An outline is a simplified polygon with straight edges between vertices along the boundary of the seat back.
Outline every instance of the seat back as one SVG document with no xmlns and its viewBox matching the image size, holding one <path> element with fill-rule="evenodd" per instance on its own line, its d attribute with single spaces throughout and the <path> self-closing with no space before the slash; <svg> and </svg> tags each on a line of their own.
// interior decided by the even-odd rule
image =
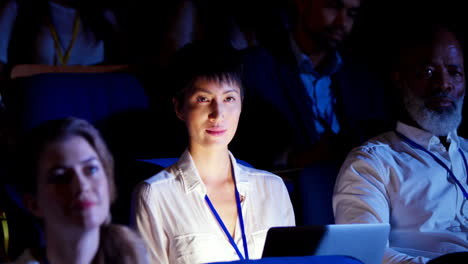
<svg viewBox="0 0 468 264">
<path fill-rule="evenodd" d="M 5 99 L 8 110 L 12 109 L 14 113 L 22 115 L 22 119 L 26 128 L 34 126 L 44 121 L 71 115 L 83 118 L 93 123 L 103 119 L 111 114 L 126 110 L 147 108 L 148 102 L 144 91 L 136 78 L 129 74 L 123 73 L 47 73 L 14 79 L 5 91 Z"/>
<path fill-rule="evenodd" d="M 299 177 L 300 200 L 302 212 L 303 222 L 304 225 L 321 225 L 334 224 L 334 218 L 332 204 L 332 200 L 335 182 L 341 164 L 337 161 L 329 161 L 306 166 L 301 173 Z"/>
<path fill-rule="evenodd" d="M 130 68 L 130 66 L 125 64 L 121 65 L 100 65 L 92 66 L 74 65 L 70 66 L 66 65 L 65 66 L 59 65 L 30 64 L 29 64 L 18 64 L 13 67 L 10 73 L 10 79 L 14 79 L 23 77 L 27 77 L 39 74 L 48 73 L 94 73 L 113 72 L 117 72 L 128 71 Z"/>
<path fill-rule="evenodd" d="M 10 85 L 5 90 L 4 99 L 7 110 L 20 129 L 28 129 L 48 120 L 72 116 L 82 118 L 87 120 L 100 129 L 104 137 L 115 155 L 122 155 L 142 158 L 146 156 L 150 150 L 144 150 L 156 145 L 151 143 L 153 138 L 151 128 L 155 128 L 151 122 L 153 118 L 149 106 L 149 101 L 143 87 L 134 75 L 127 73 L 48 73 L 19 78 L 10 81 Z"/>
</svg>

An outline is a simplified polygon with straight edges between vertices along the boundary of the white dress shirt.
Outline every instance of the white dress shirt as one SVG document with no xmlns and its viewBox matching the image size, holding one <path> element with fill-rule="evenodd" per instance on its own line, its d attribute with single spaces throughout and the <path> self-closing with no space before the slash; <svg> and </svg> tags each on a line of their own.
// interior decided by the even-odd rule
<svg viewBox="0 0 468 264">
<path fill-rule="evenodd" d="M 201 179 L 189 151 L 186 150 L 177 163 L 152 177 L 146 180 L 136 188 L 133 203 L 134 209 L 132 214 L 133 224 L 147 243 L 153 263 L 186 263 L 190 264 L 223 261 L 239 260 L 239 258 L 217 221 L 205 200 L 206 188 Z M 235 179 L 238 190 L 242 198 L 241 204 L 250 259 L 257 259 L 261 257 L 267 231 L 271 226 L 295 226 L 294 213 L 288 192 L 281 178 L 268 172 L 246 167 L 236 163 L 234 158 L 230 153 L 230 158 L 234 168 Z M 244 249 L 238 220 L 235 229 L 234 239 L 240 251 L 244 256 Z"/>
<path fill-rule="evenodd" d="M 333 205 L 336 223 L 370 223 L 385 222 L 391 225 L 389 244 L 384 256 L 384 263 L 425 263 L 431 258 L 448 253 L 468 250 L 468 216 L 461 213 L 463 203 L 465 199 L 461 190 L 450 177 L 448 172 L 427 153 L 412 146 L 403 140 L 394 132 L 387 132 L 354 149 L 348 156 L 341 169 L 337 179 L 333 200 Z M 449 133 L 447 140 L 449 144 L 448 151 L 437 137 L 423 130 L 398 122 L 396 130 L 434 154 L 449 167 L 466 190 L 467 188 L 467 171 L 462 156 L 458 151 L 459 147 L 468 159 L 468 141 L 457 136 L 456 132 Z"/>
</svg>

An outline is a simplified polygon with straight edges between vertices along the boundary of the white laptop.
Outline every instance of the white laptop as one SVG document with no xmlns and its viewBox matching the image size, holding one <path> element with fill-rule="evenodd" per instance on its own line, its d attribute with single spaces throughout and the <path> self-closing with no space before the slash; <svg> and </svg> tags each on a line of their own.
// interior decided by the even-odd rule
<svg viewBox="0 0 468 264">
<path fill-rule="evenodd" d="M 319 255 L 343 255 L 353 257 L 359 260 L 365 264 L 381 264 L 390 229 L 389 224 L 338 224 L 334 225 L 312 226 L 282 227 L 278 227 L 270 228 L 267 235 L 262 257 L 296 256 Z"/>
</svg>

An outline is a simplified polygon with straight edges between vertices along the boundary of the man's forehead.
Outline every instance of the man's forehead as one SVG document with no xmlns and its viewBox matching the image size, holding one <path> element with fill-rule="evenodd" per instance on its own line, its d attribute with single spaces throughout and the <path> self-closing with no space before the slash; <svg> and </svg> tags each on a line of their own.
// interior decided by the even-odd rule
<svg viewBox="0 0 468 264">
<path fill-rule="evenodd" d="M 454 38 L 450 39 L 438 38 L 434 38 L 433 40 L 426 43 L 419 43 L 415 45 L 410 45 L 407 47 L 402 49 L 401 54 L 402 60 L 410 62 L 421 61 L 441 60 L 450 61 L 458 61 L 459 63 L 463 63 L 463 51 L 459 42 Z"/>
<path fill-rule="evenodd" d="M 356 8 L 360 6 L 363 1 L 361 0 L 320 0 L 318 1 L 323 1 L 327 4 L 337 4 L 341 5 L 345 7 L 352 8 Z M 311 1 L 315 1 L 313 0 L 308 0 Z"/>
<path fill-rule="evenodd" d="M 336 7 L 356 8 L 360 7 L 362 3 L 365 0 L 301 0 L 304 2 L 308 2 L 314 6 L 331 7 L 331 6 Z"/>
<path fill-rule="evenodd" d="M 359 7 L 363 2 L 363 0 L 341 0 L 343 3 L 349 7 Z"/>
</svg>

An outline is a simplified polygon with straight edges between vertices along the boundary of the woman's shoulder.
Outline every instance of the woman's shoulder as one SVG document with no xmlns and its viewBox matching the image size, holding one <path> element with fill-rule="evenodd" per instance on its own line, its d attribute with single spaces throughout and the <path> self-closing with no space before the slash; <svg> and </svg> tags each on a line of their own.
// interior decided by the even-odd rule
<svg viewBox="0 0 468 264">
<path fill-rule="evenodd" d="M 239 164 L 238 165 L 239 171 L 244 175 L 248 177 L 249 177 L 249 181 L 253 180 L 258 181 L 267 182 L 273 184 L 284 184 L 283 179 L 279 176 L 268 171 L 246 166 Z"/>
<path fill-rule="evenodd" d="M 136 185 L 135 192 L 140 196 L 148 196 L 153 193 L 157 193 L 161 190 L 167 189 L 167 187 L 171 185 L 175 185 L 179 184 L 176 179 L 176 170 L 175 166 L 171 166 L 150 177 Z"/>
<path fill-rule="evenodd" d="M 145 183 L 149 185 L 157 185 L 166 183 L 175 179 L 175 172 L 173 166 L 166 168 L 154 175 L 150 177 L 143 181 L 143 183 Z"/>
</svg>

